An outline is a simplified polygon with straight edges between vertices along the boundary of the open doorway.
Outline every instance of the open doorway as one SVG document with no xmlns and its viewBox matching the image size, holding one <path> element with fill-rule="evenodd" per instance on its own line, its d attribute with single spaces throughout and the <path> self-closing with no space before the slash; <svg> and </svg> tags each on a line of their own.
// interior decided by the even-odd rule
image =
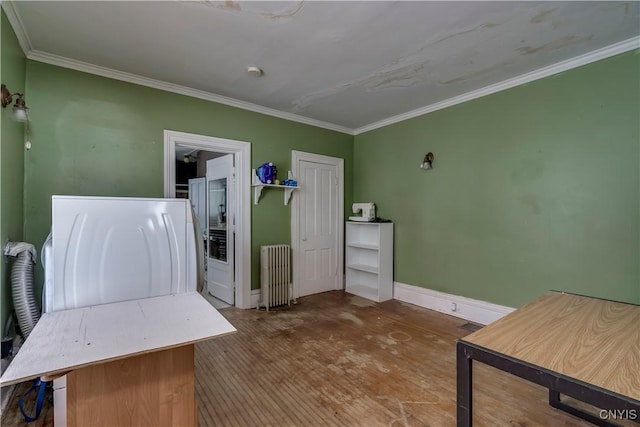
<svg viewBox="0 0 640 427">
<path fill-rule="evenodd" d="M 250 144 L 245 142 L 165 130 L 164 152 L 165 197 L 181 197 L 188 198 L 190 192 L 196 202 L 195 210 L 202 228 L 206 248 L 207 280 L 212 287 L 205 287 L 205 294 L 210 290 L 218 297 L 232 303 L 239 308 L 250 308 L 251 304 L 250 249 L 251 245 L 250 220 Z M 220 279 L 222 272 L 231 278 L 231 288 L 219 287 L 226 282 Z M 229 169 L 222 169 L 221 163 L 228 165 Z"/>
<path fill-rule="evenodd" d="M 177 144 L 175 149 L 176 161 L 176 198 L 187 197 L 190 201 L 199 224 L 200 236 L 203 240 L 204 290 L 203 295 L 215 308 L 220 309 L 235 305 L 235 215 L 236 197 L 234 155 L 191 148 Z"/>
</svg>

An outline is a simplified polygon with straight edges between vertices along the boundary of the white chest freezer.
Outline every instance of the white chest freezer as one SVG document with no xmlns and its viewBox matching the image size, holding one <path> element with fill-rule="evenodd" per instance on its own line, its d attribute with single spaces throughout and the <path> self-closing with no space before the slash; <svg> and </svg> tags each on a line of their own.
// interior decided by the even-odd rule
<svg viewBox="0 0 640 427">
<path fill-rule="evenodd" d="M 201 240 L 194 237 L 200 234 L 189 201 L 185 199 L 158 199 L 70 196 L 52 196 L 52 234 L 44 249 L 45 279 L 43 308 L 46 312 L 128 300 L 194 291 L 202 287 L 204 256 L 197 247 Z"/>
</svg>

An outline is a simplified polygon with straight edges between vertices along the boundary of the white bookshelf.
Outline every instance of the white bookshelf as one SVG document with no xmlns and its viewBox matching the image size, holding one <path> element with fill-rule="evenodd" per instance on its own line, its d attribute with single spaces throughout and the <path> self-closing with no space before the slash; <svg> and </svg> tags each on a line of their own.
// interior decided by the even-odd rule
<svg viewBox="0 0 640 427">
<path fill-rule="evenodd" d="M 385 223 L 355 222 L 348 221 L 346 225 L 346 249 L 345 253 L 346 267 L 346 292 L 379 302 L 391 299 L 393 295 L 393 223 Z"/>
</svg>

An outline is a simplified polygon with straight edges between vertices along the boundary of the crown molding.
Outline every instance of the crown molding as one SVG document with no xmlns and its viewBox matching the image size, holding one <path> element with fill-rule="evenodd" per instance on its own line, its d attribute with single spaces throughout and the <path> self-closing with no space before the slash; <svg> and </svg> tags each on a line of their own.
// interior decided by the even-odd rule
<svg viewBox="0 0 640 427">
<path fill-rule="evenodd" d="M 131 83 L 201 99 L 283 119 L 351 135 L 357 135 L 462 103 L 550 76 L 636 49 L 640 49 L 640 37 L 634 37 L 546 67 L 505 80 L 489 86 L 372 123 L 355 129 L 294 114 L 200 90 L 153 79 L 100 66 L 33 49 L 28 35 L 12 1 L 0 0 L 0 4 L 4 10 L 22 49 L 28 59 Z"/>
<path fill-rule="evenodd" d="M 354 130 L 352 134 L 357 135 L 429 113 L 508 89 L 579 67 L 629 51 L 640 48 L 640 37 L 634 37 L 594 51 L 529 72 L 501 82 L 426 106 L 363 126 Z"/>
<path fill-rule="evenodd" d="M 15 8 L 13 1 L 2 0 L 0 3 L 2 8 L 7 16 L 8 20 L 11 25 L 18 40 L 20 46 L 25 56 L 27 56 L 32 50 L 32 45 L 30 40 L 27 34 L 23 24 Z"/>
<path fill-rule="evenodd" d="M 353 129 L 321 121 L 239 100 L 196 89 L 117 70 L 92 64 L 37 50 L 31 50 L 27 56 L 28 59 L 75 70 L 157 89 L 201 99 L 237 108 L 267 115 L 291 121 L 352 135 Z"/>
</svg>

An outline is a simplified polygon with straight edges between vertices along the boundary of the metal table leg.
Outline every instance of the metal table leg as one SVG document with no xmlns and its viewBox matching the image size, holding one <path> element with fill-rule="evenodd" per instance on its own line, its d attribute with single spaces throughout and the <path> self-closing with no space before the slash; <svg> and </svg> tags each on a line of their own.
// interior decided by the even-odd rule
<svg viewBox="0 0 640 427">
<path fill-rule="evenodd" d="M 542 386 L 549 390 L 549 405 L 584 419 L 596 425 L 608 427 L 619 426 L 613 419 L 602 419 L 595 415 L 569 405 L 560 400 L 560 393 L 570 396 L 578 400 L 609 411 L 615 411 L 621 419 L 626 417 L 631 421 L 640 424 L 640 402 L 629 397 L 620 395 L 539 367 L 481 347 L 459 340 L 457 344 L 457 427 L 472 427 L 472 364 L 473 360 L 480 362 Z"/>
<path fill-rule="evenodd" d="M 559 392 L 551 389 L 549 389 L 549 405 L 553 407 L 583 419 L 599 427 L 617 427 L 621 425 L 596 416 L 591 413 L 582 410 L 573 406 L 567 404 L 561 401 Z"/>
<path fill-rule="evenodd" d="M 457 427 L 472 427 L 472 359 L 466 350 L 467 346 L 460 340 L 457 344 Z"/>
</svg>

